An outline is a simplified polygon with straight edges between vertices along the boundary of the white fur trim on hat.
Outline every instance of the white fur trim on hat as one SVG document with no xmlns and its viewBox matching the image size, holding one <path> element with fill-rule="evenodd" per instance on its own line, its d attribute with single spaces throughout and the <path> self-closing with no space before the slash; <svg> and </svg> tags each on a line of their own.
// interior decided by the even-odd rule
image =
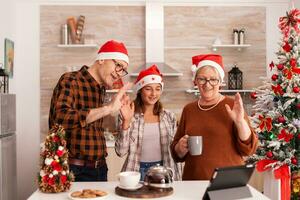
<svg viewBox="0 0 300 200">
<path fill-rule="evenodd" d="M 95 60 L 109 59 L 113 59 L 122 60 L 126 62 L 128 65 L 129 63 L 129 59 L 127 55 L 119 52 L 102 52 L 97 55 L 97 59 Z"/>
<path fill-rule="evenodd" d="M 161 84 L 162 88 L 163 91 L 164 82 L 163 84 L 162 79 L 162 77 L 158 75 L 150 75 L 146 76 L 140 80 L 135 84 L 136 91 L 140 90 L 140 89 L 149 84 L 153 83 L 157 83 Z"/>
<path fill-rule="evenodd" d="M 209 60 L 202 60 L 204 61 L 200 61 L 198 64 L 198 66 L 197 66 L 195 71 L 193 71 L 193 69 L 195 65 L 192 66 L 192 71 L 194 72 L 193 77 L 194 75 L 193 79 L 195 79 L 196 71 L 200 69 L 202 67 L 207 66 L 211 66 L 215 68 L 216 68 L 220 75 L 221 79 L 221 81 L 223 81 L 225 74 L 223 68 L 217 63 L 213 61 Z"/>
</svg>

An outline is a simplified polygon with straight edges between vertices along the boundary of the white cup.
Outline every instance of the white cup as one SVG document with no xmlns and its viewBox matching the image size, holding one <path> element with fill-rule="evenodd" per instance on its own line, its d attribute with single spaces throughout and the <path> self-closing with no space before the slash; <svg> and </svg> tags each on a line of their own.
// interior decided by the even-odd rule
<svg viewBox="0 0 300 200">
<path fill-rule="evenodd" d="M 126 188 L 133 188 L 137 186 L 139 182 L 141 176 L 140 172 L 132 171 L 125 171 L 127 172 L 123 172 L 119 173 L 118 178 L 120 186 L 122 186 Z"/>
<path fill-rule="evenodd" d="M 202 136 L 189 136 L 188 139 L 188 145 L 189 153 L 192 155 L 201 155 L 202 153 Z"/>
</svg>

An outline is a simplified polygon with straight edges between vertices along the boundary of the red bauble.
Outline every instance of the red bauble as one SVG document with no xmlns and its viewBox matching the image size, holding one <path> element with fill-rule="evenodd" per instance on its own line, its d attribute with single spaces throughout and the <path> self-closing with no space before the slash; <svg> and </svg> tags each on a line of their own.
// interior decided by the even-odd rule
<svg viewBox="0 0 300 200">
<path fill-rule="evenodd" d="M 284 44 L 283 48 L 286 52 L 290 52 L 291 48 L 291 47 L 288 42 L 285 42 L 285 46 Z"/>
<path fill-rule="evenodd" d="M 252 99 L 256 99 L 257 97 L 257 96 L 256 92 L 252 92 L 250 96 L 251 96 Z"/>
<path fill-rule="evenodd" d="M 296 108 L 300 110 L 300 104 L 299 102 L 296 106 Z"/>
<path fill-rule="evenodd" d="M 272 158 L 273 157 L 273 153 L 270 151 L 266 153 L 266 155 L 268 158 Z"/>
<path fill-rule="evenodd" d="M 279 116 L 281 117 L 278 117 L 278 122 L 280 123 L 284 123 L 286 121 L 284 117 L 283 116 Z"/>
<path fill-rule="evenodd" d="M 276 81 L 278 77 L 278 75 L 277 74 L 273 74 L 271 78 L 272 78 L 273 81 Z"/>
<path fill-rule="evenodd" d="M 282 64 L 278 64 L 277 67 L 278 70 L 280 70 L 284 69 L 284 65 Z"/>
<path fill-rule="evenodd" d="M 299 93 L 300 92 L 300 88 L 296 86 L 296 87 L 293 88 L 293 92 L 295 93 Z"/>
<path fill-rule="evenodd" d="M 56 152 L 57 156 L 61 157 L 64 153 L 65 152 L 61 150 L 57 150 Z"/>
<path fill-rule="evenodd" d="M 48 183 L 50 185 L 54 185 L 55 183 L 55 178 L 53 177 L 51 178 L 49 178 Z"/>
<path fill-rule="evenodd" d="M 67 176 L 66 175 L 62 175 L 60 178 L 61 182 L 64 184 L 67 180 Z"/>
<path fill-rule="evenodd" d="M 42 181 L 45 183 L 47 183 L 49 179 L 48 175 L 46 175 L 42 177 Z"/>
<path fill-rule="evenodd" d="M 54 136 L 53 139 L 54 142 L 57 142 L 61 139 L 57 136 Z"/>
<path fill-rule="evenodd" d="M 296 67 L 297 63 L 296 59 L 294 58 L 293 57 L 290 61 L 290 65 L 293 67 Z"/>
<path fill-rule="evenodd" d="M 293 157 L 292 159 L 291 157 L 291 163 L 295 165 L 297 164 L 297 159 Z"/>
</svg>

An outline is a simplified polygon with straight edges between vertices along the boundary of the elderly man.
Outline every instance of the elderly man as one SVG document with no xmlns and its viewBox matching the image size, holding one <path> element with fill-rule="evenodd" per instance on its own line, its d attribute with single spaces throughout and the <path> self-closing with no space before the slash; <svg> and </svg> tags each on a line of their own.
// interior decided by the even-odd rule
<svg viewBox="0 0 300 200">
<path fill-rule="evenodd" d="M 124 76 L 128 74 L 127 69 L 129 61 L 127 50 L 123 43 L 112 40 L 107 42 L 99 49 L 97 59 L 90 67 L 84 66 L 78 71 L 66 73 L 62 75 L 54 89 L 51 104 L 49 118 L 49 129 L 55 124 L 61 124 L 65 129 L 67 136 L 67 145 L 70 153 L 69 157 L 70 170 L 75 174 L 75 181 L 107 181 L 107 167 L 105 159 L 107 155 L 106 145 L 102 125 L 103 117 L 118 111 L 121 108 L 125 93 L 132 85 L 128 84 L 121 88 L 112 101 L 104 105 L 105 88 L 112 88 L 113 84 Z"/>
</svg>

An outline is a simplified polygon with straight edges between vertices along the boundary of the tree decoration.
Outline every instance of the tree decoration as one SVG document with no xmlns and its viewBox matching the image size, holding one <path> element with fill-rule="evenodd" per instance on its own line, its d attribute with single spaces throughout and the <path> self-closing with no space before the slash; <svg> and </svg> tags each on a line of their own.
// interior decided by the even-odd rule
<svg viewBox="0 0 300 200">
<path fill-rule="evenodd" d="M 62 126 L 56 124 L 49 132 L 46 138 L 44 145 L 41 149 L 40 158 L 40 171 L 38 177 L 39 188 L 42 192 L 49 193 L 54 193 L 63 192 L 70 189 L 71 183 L 74 179 L 73 174 L 69 171 L 68 158 L 68 151 L 66 148 L 65 132 Z"/>
<path fill-rule="evenodd" d="M 252 112 L 254 113 L 251 117 L 252 126 L 254 127 L 260 141 L 260 144 L 255 154 L 246 160 L 250 163 L 256 163 L 257 170 L 261 172 L 268 170 L 272 170 L 274 174 L 274 179 L 281 179 L 281 199 L 300 199 L 300 175 L 299 171 L 300 167 L 300 111 L 299 107 L 300 101 L 300 47 L 300 37 L 299 33 L 300 17 L 300 11 L 297 9 L 293 9 L 285 16 L 280 18 L 279 23 L 279 27 L 283 35 L 277 55 L 278 61 L 273 61 L 268 65 L 272 75 L 271 78 L 264 81 L 263 85 L 255 90 L 255 97 L 252 93 L 251 96 L 255 101 Z"/>
</svg>

